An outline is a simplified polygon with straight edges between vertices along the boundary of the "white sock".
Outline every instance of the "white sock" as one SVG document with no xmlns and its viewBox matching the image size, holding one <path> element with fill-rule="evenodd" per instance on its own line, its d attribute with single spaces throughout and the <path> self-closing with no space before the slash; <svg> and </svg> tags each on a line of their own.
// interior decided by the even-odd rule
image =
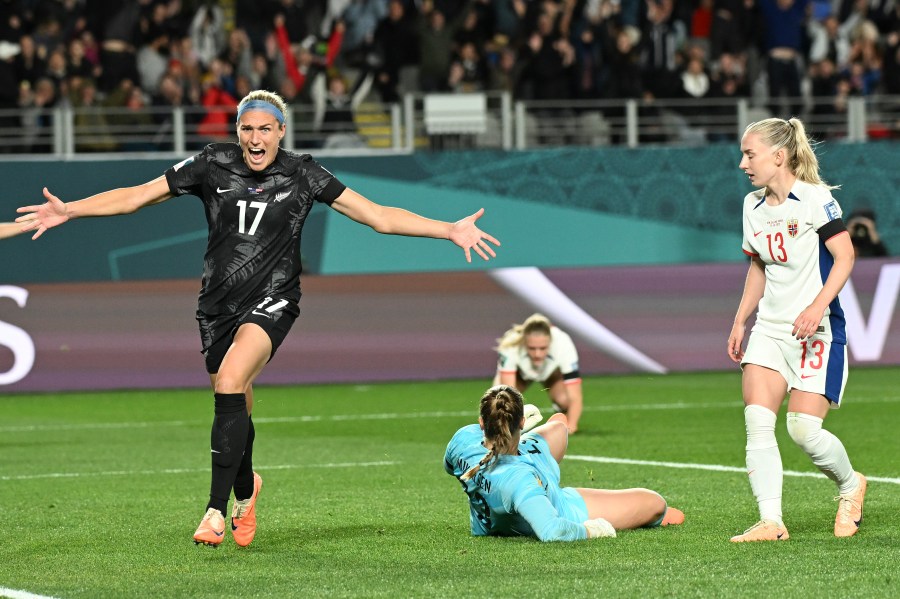
<svg viewBox="0 0 900 599">
<path fill-rule="evenodd" d="M 838 485 L 840 494 L 844 495 L 852 493 L 858 489 L 859 481 L 851 464 L 847 453 L 841 441 L 833 434 L 822 428 L 823 419 L 803 413 L 789 412 L 787 416 L 787 428 L 791 437 L 810 457 L 815 465 L 830 479 Z"/>
<path fill-rule="evenodd" d="M 757 405 L 747 405 L 744 411 L 747 435 L 746 462 L 751 488 L 759 506 L 760 518 L 783 524 L 782 517 L 782 492 L 783 468 L 775 434 L 777 415 L 767 408 Z"/>
</svg>

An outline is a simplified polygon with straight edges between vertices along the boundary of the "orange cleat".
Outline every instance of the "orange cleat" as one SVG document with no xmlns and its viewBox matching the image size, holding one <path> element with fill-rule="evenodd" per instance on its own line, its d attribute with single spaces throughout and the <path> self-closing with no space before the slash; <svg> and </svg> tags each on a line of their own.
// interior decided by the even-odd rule
<svg viewBox="0 0 900 599">
<path fill-rule="evenodd" d="M 788 540 L 789 536 L 788 532 L 784 526 L 770 520 L 761 520 L 742 534 L 730 538 L 731 542 L 781 541 Z"/>
<path fill-rule="evenodd" d="M 224 539 L 225 527 L 224 517 L 220 511 L 214 508 L 209 508 L 204 516 L 193 537 L 195 544 L 203 544 L 212 547 L 218 547 Z"/>
<path fill-rule="evenodd" d="M 674 507 L 668 507 L 661 523 L 660 526 L 679 525 L 683 524 L 685 520 L 684 512 Z"/>
<path fill-rule="evenodd" d="M 859 529 L 863 516 L 863 506 L 864 498 L 867 488 L 867 478 L 858 472 L 855 473 L 859 480 L 859 488 L 853 493 L 849 495 L 840 495 L 834 499 L 839 502 L 839 505 L 835 521 L 834 530 L 835 537 L 849 537 L 854 535 Z"/>
<path fill-rule="evenodd" d="M 253 540 L 256 532 L 256 521 L 255 504 L 260 490 L 262 486 L 262 478 L 255 472 L 253 473 L 254 483 L 253 493 L 250 498 L 243 500 L 235 500 L 233 507 L 231 524 L 232 532 L 235 541 L 239 546 L 244 547 L 248 546 Z"/>
</svg>

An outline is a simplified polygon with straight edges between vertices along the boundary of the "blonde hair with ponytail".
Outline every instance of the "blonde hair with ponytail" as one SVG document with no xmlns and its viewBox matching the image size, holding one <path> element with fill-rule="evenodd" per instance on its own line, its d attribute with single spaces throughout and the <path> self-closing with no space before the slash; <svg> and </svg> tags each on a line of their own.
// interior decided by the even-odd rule
<svg viewBox="0 0 900 599">
<path fill-rule="evenodd" d="M 518 346 L 522 344 L 527 336 L 535 333 L 545 335 L 551 338 L 551 323 L 547 317 L 539 313 L 535 313 L 527 318 L 524 323 L 515 325 L 505 332 L 502 337 L 497 340 L 497 350 Z"/>
<path fill-rule="evenodd" d="M 760 140 L 775 151 L 784 148 L 787 154 L 787 164 L 790 171 L 801 181 L 815 185 L 821 185 L 829 189 L 835 189 L 839 187 L 829 185 L 820 177 L 818 160 L 814 151 L 813 144 L 808 137 L 803 122 L 796 118 L 785 120 L 778 118 L 770 118 L 755 122 L 746 127 L 744 135 L 752 133 L 759 135 Z"/>
<path fill-rule="evenodd" d="M 484 431 L 484 436 L 486 443 L 489 447 L 488 453 L 473 467 L 468 470 L 460 478 L 461 482 L 469 480 L 482 468 L 487 469 L 499 455 L 516 453 L 518 440 L 524 413 L 524 400 L 522 394 L 516 389 L 507 385 L 496 385 L 487 390 L 480 400 L 480 415 Z"/>
</svg>

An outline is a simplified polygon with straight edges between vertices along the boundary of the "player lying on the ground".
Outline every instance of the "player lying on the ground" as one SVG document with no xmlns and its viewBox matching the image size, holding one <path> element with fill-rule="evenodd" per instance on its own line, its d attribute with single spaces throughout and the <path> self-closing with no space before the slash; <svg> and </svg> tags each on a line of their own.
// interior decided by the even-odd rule
<svg viewBox="0 0 900 599">
<path fill-rule="evenodd" d="M 526 418 L 523 397 L 513 386 L 497 385 L 487 390 L 481 399 L 479 423 L 465 426 L 457 431 L 448 445 L 444 460 L 445 470 L 460 481 L 469 499 L 472 535 L 533 536 L 542 541 L 565 541 L 616 536 L 616 530 L 681 524 L 684 520 L 684 512 L 667 506 L 665 499 L 656 492 L 641 488 L 619 490 L 561 487 L 559 463 L 564 457 L 568 441 L 566 415 L 556 413 L 545 424 L 523 434 Z"/>
</svg>

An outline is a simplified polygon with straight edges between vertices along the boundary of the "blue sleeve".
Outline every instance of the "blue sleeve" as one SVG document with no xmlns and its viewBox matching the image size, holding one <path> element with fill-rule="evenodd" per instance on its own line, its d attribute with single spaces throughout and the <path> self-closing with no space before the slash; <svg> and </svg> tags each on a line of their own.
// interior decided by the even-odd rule
<svg viewBox="0 0 900 599">
<path fill-rule="evenodd" d="M 536 474 L 529 469 L 528 474 L 520 472 L 510 481 L 509 488 L 511 492 L 505 499 L 508 509 L 517 513 L 526 520 L 538 539 L 543 542 L 552 541 L 571 541 L 587 539 L 587 531 L 583 524 L 560 517 L 558 511 L 551 501 Z"/>
<path fill-rule="evenodd" d="M 558 513 L 546 495 L 533 495 L 515 507 L 517 512 L 527 521 L 540 541 L 544 542 L 555 541 L 572 541 L 587 539 L 587 531 L 584 525 L 559 517 Z"/>
</svg>

